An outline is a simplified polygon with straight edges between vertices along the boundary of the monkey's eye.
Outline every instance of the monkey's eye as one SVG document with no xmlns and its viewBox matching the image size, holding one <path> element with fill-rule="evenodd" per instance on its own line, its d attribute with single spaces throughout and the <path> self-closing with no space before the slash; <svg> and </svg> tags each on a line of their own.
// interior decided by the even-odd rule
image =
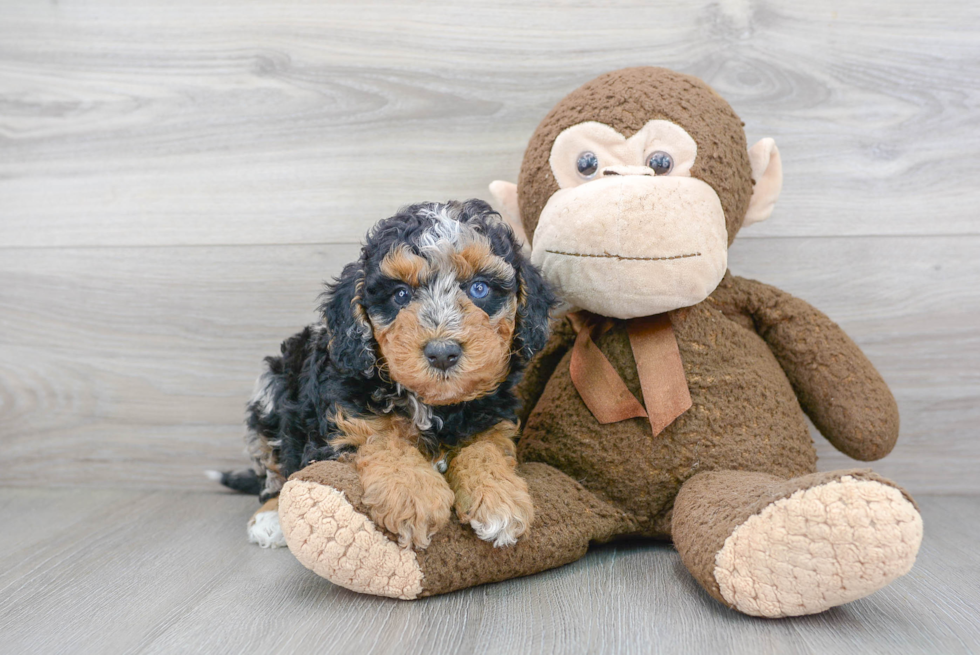
<svg viewBox="0 0 980 655">
<path fill-rule="evenodd" d="M 656 151 L 649 155 L 645 164 L 648 166 L 654 171 L 655 175 L 665 175 L 669 173 L 673 166 L 673 161 L 671 156 L 667 153 L 663 151 Z"/>
<path fill-rule="evenodd" d="M 486 282 L 477 280 L 473 282 L 468 289 L 468 294 L 475 299 L 483 299 L 489 294 L 490 288 Z"/>
<path fill-rule="evenodd" d="M 590 178 L 595 175 L 595 174 L 598 169 L 598 159 L 596 155 L 589 151 L 587 151 L 580 154 L 576 164 L 578 173 L 586 178 Z"/>
<path fill-rule="evenodd" d="M 412 291 L 406 286 L 401 286 L 396 289 L 392 295 L 392 299 L 396 305 L 401 306 L 408 304 L 412 297 Z"/>
</svg>

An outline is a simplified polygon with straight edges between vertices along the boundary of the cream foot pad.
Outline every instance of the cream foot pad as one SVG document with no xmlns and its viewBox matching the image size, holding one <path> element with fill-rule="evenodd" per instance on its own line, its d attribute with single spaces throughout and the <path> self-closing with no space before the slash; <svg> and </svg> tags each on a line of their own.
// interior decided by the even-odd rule
<svg viewBox="0 0 980 655">
<path fill-rule="evenodd" d="M 724 598 L 738 610 L 749 615 L 773 617 L 813 614 L 868 595 L 908 572 L 913 565 L 922 537 L 922 520 L 914 506 L 895 488 L 881 483 L 844 476 L 841 480 L 798 491 L 769 505 L 735 529 L 716 556 L 714 574 Z"/>
<path fill-rule="evenodd" d="M 280 495 L 280 523 L 290 551 L 305 566 L 333 583 L 356 592 L 405 599 L 415 599 L 422 591 L 422 573 L 413 551 L 402 549 L 388 538 L 365 516 L 356 511 L 341 492 L 331 487 L 308 481 L 294 480 L 286 483 Z"/>
</svg>

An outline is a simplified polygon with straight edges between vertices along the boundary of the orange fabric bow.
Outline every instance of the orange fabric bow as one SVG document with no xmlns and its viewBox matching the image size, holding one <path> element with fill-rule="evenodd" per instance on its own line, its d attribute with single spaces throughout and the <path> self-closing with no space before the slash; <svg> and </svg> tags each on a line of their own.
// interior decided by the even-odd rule
<svg viewBox="0 0 980 655">
<path fill-rule="evenodd" d="M 572 382 L 588 408 L 601 425 L 638 417 L 648 417 L 654 435 L 659 434 L 679 416 L 692 406 L 692 402 L 679 351 L 669 315 L 665 313 L 627 321 L 627 330 L 637 367 L 644 402 L 642 406 L 592 339 L 612 327 L 612 320 L 585 312 L 578 312 L 569 316 L 578 334 L 572 349 L 570 368 Z"/>
</svg>

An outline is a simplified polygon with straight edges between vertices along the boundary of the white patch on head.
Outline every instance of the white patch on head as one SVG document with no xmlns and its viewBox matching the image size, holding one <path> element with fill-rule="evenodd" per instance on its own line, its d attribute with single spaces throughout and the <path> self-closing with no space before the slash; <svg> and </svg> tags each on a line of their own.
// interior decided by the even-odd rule
<svg viewBox="0 0 980 655">
<path fill-rule="evenodd" d="M 425 229 L 417 239 L 416 243 L 424 257 L 437 265 L 448 264 L 449 258 L 453 253 L 461 250 L 475 241 L 485 238 L 472 225 L 458 221 L 459 210 L 445 204 L 435 209 L 423 209 L 419 214 L 434 221 L 432 225 Z"/>
<path fill-rule="evenodd" d="M 465 228 L 469 228 L 458 220 L 458 212 L 452 212 L 450 205 L 442 205 L 437 208 L 429 208 L 421 210 L 419 214 L 434 221 L 433 225 L 426 229 L 419 238 L 417 244 L 422 249 L 441 249 L 446 244 L 454 246 L 460 243 Z"/>
<path fill-rule="evenodd" d="M 429 329 L 443 329 L 449 331 L 455 331 L 460 329 L 462 321 L 462 313 L 459 300 L 461 295 L 459 283 L 452 272 L 447 271 L 442 273 L 428 285 L 418 290 L 416 299 L 420 306 L 418 314 L 420 322 Z"/>
<path fill-rule="evenodd" d="M 416 299 L 421 305 L 419 317 L 425 327 L 433 329 L 459 330 L 462 321 L 460 281 L 456 277 L 456 270 L 451 257 L 473 243 L 487 239 L 473 227 L 458 220 L 458 210 L 448 205 L 443 205 L 423 210 L 419 213 L 435 222 L 422 233 L 416 242 L 422 254 L 440 273 L 424 287 L 418 290 Z"/>
<path fill-rule="evenodd" d="M 286 546 L 286 542 L 280 526 L 279 515 L 277 511 L 267 511 L 258 513 L 249 520 L 247 528 L 248 539 L 249 543 L 254 543 L 263 548 L 278 548 Z"/>
</svg>

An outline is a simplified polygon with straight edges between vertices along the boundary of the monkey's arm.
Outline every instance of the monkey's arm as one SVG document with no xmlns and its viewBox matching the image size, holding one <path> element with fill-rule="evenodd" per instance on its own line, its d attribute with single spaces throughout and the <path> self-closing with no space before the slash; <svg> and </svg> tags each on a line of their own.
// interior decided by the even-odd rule
<svg viewBox="0 0 980 655">
<path fill-rule="evenodd" d="M 838 450 L 858 460 L 870 461 L 882 458 L 894 448 L 899 430 L 899 417 L 896 401 L 883 379 L 859 348 L 836 323 L 806 302 L 776 288 L 751 280 L 733 277 L 746 310 L 754 320 L 756 330 L 768 344 L 790 381 L 804 410 L 819 430 Z"/>
<path fill-rule="evenodd" d="M 562 318 L 551 322 L 551 333 L 548 341 L 545 346 L 531 361 L 528 365 L 521 380 L 516 387 L 515 391 L 522 404 L 519 413 L 519 418 L 521 425 L 525 424 L 527 419 L 540 397 L 547 383 L 561 359 L 574 343 L 576 335 L 568 319 Z"/>
</svg>

